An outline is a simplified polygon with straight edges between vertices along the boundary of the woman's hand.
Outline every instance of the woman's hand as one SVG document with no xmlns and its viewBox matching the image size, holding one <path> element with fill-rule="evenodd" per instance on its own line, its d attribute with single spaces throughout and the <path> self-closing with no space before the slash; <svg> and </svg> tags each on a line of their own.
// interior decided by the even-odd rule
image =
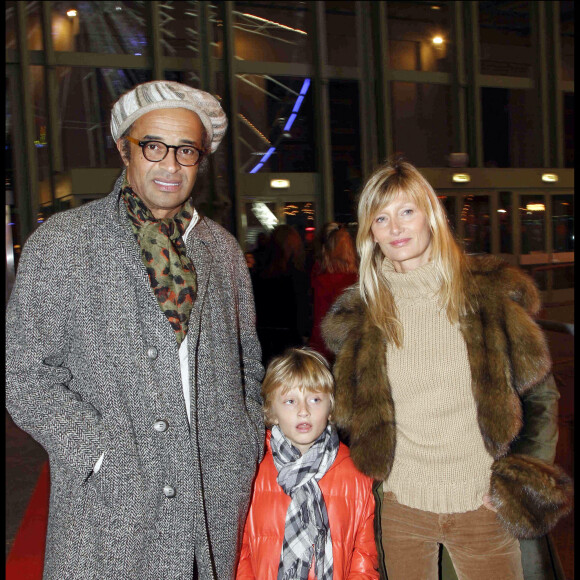
<svg viewBox="0 0 580 580">
<path fill-rule="evenodd" d="M 482 499 L 483 505 L 489 510 L 497 513 L 497 510 L 492 503 L 489 494 L 485 494 Z"/>
</svg>

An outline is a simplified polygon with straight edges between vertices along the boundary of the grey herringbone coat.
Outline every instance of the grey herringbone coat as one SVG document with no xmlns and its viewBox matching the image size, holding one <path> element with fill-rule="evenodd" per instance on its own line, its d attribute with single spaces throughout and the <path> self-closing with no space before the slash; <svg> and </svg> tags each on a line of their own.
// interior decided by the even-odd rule
<svg viewBox="0 0 580 580">
<path fill-rule="evenodd" d="M 191 429 L 187 422 L 176 339 L 151 290 L 138 245 L 128 225 L 124 206 L 119 207 L 120 178 L 108 197 L 52 217 L 33 234 L 25 245 L 7 312 L 7 407 L 15 422 L 34 437 L 49 453 L 51 473 L 50 507 L 44 579 L 191 580 L 194 555 L 202 578 L 228 579 L 233 576 L 254 474 L 263 450 L 263 427 L 260 404 L 261 354 L 255 332 L 253 296 L 244 257 L 234 237 L 212 221 L 203 217 L 188 235 L 187 248 L 198 274 L 198 294 L 191 317 L 188 340 L 191 393 Z M 91 470 L 103 451 L 105 460 L 96 475 Z M 163 418 L 169 425 L 166 431 L 155 430 L 154 423 Z M 166 497 L 162 489 L 168 485 L 175 488 L 175 497 Z"/>
</svg>

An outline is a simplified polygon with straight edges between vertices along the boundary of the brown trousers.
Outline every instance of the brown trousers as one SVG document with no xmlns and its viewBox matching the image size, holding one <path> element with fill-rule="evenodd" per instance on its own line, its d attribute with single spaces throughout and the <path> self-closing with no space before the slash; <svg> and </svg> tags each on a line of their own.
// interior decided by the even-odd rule
<svg viewBox="0 0 580 580">
<path fill-rule="evenodd" d="M 381 515 L 382 539 L 388 580 L 438 580 L 438 566 L 439 544 L 443 544 L 447 549 L 459 580 L 523 580 L 523 575 L 519 542 L 501 527 L 495 513 L 482 506 L 477 510 L 463 513 L 441 514 L 411 508 L 398 503 L 393 493 L 389 492 L 384 495 Z"/>
</svg>

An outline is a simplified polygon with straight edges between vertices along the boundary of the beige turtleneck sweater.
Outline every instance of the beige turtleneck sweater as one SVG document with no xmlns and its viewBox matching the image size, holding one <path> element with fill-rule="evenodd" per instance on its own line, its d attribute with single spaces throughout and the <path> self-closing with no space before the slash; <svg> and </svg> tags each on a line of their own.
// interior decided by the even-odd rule
<svg viewBox="0 0 580 580">
<path fill-rule="evenodd" d="M 477 421 L 476 408 L 471 386 L 471 376 L 466 345 L 458 325 L 450 323 L 444 310 L 439 307 L 435 266 L 432 262 L 407 273 L 396 273 L 390 260 L 384 259 L 382 270 L 390 285 L 403 329 L 402 349 L 390 344 L 387 348 L 387 371 L 394 402 L 397 438 L 393 468 L 382 489 L 394 493 L 400 503 L 414 508 L 437 513 L 455 513 L 478 509 L 482 504 L 482 498 L 489 488 L 492 458 L 485 449 Z"/>
</svg>

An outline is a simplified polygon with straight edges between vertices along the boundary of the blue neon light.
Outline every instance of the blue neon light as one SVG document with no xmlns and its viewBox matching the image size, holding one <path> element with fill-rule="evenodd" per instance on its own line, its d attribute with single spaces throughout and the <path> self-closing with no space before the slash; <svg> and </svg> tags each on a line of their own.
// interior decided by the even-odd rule
<svg viewBox="0 0 580 580">
<path fill-rule="evenodd" d="M 262 156 L 261 163 L 265 163 L 270 156 L 274 153 L 275 149 L 275 147 L 271 147 L 263 157 Z"/>
<path fill-rule="evenodd" d="M 285 132 L 289 131 L 297 116 L 298 112 L 310 85 L 310 79 L 306 78 L 303 83 L 300 93 L 293 107 L 292 112 L 283 130 Z M 258 172 L 262 168 L 264 164 L 275 151 L 276 147 L 271 147 L 261 159 L 260 162 L 248 173 L 252 174 Z"/>
<path fill-rule="evenodd" d="M 283 130 L 286 132 L 287 131 L 289 131 L 293 123 L 297 116 L 297 113 L 292 113 L 287 122 Z"/>
<path fill-rule="evenodd" d="M 292 111 L 292 113 L 298 113 L 299 110 L 303 100 L 304 100 L 304 95 L 303 97 L 302 95 L 298 97 Z"/>
<path fill-rule="evenodd" d="M 255 173 L 261 169 L 261 168 L 264 164 L 261 162 L 255 166 L 249 173 L 251 173 L 251 174 Z"/>
</svg>

